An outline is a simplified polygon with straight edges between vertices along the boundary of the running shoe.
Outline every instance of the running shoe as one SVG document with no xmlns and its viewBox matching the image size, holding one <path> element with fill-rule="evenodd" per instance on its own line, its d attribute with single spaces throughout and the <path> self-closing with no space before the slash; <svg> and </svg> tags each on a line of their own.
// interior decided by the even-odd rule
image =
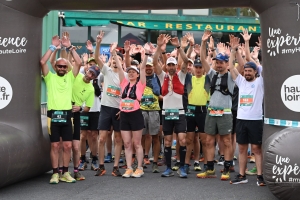
<svg viewBox="0 0 300 200">
<path fill-rule="evenodd" d="M 252 154 L 249 162 L 251 163 L 255 163 L 255 158 L 254 154 Z"/>
<path fill-rule="evenodd" d="M 104 167 L 102 168 L 98 168 L 96 173 L 95 176 L 103 176 L 106 172 L 105 168 Z"/>
<path fill-rule="evenodd" d="M 250 170 L 246 170 L 246 172 L 244 172 L 248 175 L 257 175 L 257 167 L 255 166 Z"/>
<path fill-rule="evenodd" d="M 234 155 L 233 160 L 237 160 L 237 157 L 235 156 Z"/>
<path fill-rule="evenodd" d="M 201 171 L 202 170 L 199 163 L 194 163 L 194 171 Z"/>
<path fill-rule="evenodd" d="M 167 167 L 165 171 L 161 174 L 161 177 L 167 177 L 174 176 L 174 174 L 172 170 L 172 169 Z"/>
<path fill-rule="evenodd" d="M 125 172 L 122 176 L 123 178 L 127 178 L 131 177 L 133 173 L 133 169 L 127 168 Z"/>
<path fill-rule="evenodd" d="M 143 170 L 138 167 L 135 171 L 131 176 L 131 177 L 138 178 L 139 178 L 144 175 L 144 174 Z"/>
<path fill-rule="evenodd" d="M 84 161 L 80 161 L 78 169 L 80 171 L 84 171 L 87 167 L 87 163 Z"/>
<path fill-rule="evenodd" d="M 99 169 L 99 166 L 97 160 L 93 160 L 91 163 L 91 170 L 97 171 L 95 170 Z"/>
<path fill-rule="evenodd" d="M 78 180 L 76 181 L 85 180 L 85 177 L 79 172 L 74 172 L 74 179 Z"/>
<path fill-rule="evenodd" d="M 184 167 L 185 172 L 188 174 L 190 174 L 190 169 L 188 164 L 185 164 Z"/>
<path fill-rule="evenodd" d="M 215 169 L 213 170 L 207 170 L 204 172 L 197 174 L 197 177 L 200 178 L 216 178 L 217 176 L 215 174 Z"/>
<path fill-rule="evenodd" d="M 201 157 L 199 160 L 199 162 L 204 162 L 204 157 Z"/>
<path fill-rule="evenodd" d="M 230 180 L 230 172 L 228 171 L 224 171 L 221 176 L 221 180 Z"/>
<path fill-rule="evenodd" d="M 112 173 L 112 175 L 116 177 L 121 176 L 122 176 L 121 171 L 120 173 L 119 168 L 115 168 L 114 166 Z"/>
<path fill-rule="evenodd" d="M 51 177 L 50 181 L 48 182 L 51 184 L 58 184 L 59 182 L 59 174 L 58 173 L 54 173 Z"/>
<path fill-rule="evenodd" d="M 155 173 L 159 173 L 160 171 L 157 164 L 153 164 L 152 167 L 152 172 Z"/>
<path fill-rule="evenodd" d="M 111 155 L 107 155 L 104 160 L 104 163 L 109 163 L 113 161 L 112 158 L 112 156 Z"/>
<path fill-rule="evenodd" d="M 220 157 L 217 163 L 219 165 L 224 165 L 225 159 L 224 161 L 224 156 L 220 156 Z"/>
<path fill-rule="evenodd" d="M 187 178 L 187 174 L 186 171 L 185 166 L 180 167 L 177 171 L 177 172 L 180 178 Z"/>
<path fill-rule="evenodd" d="M 180 166 L 180 162 L 176 162 L 174 166 L 172 168 L 173 171 L 177 171 L 178 170 Z"/>
<path fill-rule="evenodd" d="M 177 144 L 176 140 L 173 140 L 171 148 L 173 150 L 177 149 L 176 148 L 176 142 Z"/>
<path fill-rule="evenodd" d="M 246 175 L 242 176 L 243 175 L 239 174 L 235 177 L 235 179 L 230 181 L 230 184 L 236 184 L 247 183 L 248 182 L 248 178 L 247 180 Z"/>
<path fill-rule="evenodd" d="M 164 153 L 162 152 L 161 151 L 158 158 L 161 159 L 165 158 L 164 157 Z"/>
<path fill-rule="evenodd" d="M 70 174 L 70 172 L 65 172 L 60 179 L 60 181 L 61 181 L 69 183 L 75 183 L 76 181 Z"/>
<path fill-rule="evenodd" d="M 257 178 L 257 185 L 260 186 L 266 186 L 266 184 L 262 175 L 258 175 Z"/>
<path fill-rule="evenodd" d="M 150 165 L 150 161 L 149 158 L 144 158 L 144 160 L 143 160 L 145 165 Z"/>
</svg>

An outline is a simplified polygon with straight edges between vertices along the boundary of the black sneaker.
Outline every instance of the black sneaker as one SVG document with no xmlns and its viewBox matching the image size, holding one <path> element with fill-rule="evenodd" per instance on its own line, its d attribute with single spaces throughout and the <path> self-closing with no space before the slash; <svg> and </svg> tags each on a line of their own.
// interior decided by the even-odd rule
<svg viewBox="0 0 300 200">
<path fill-rule="evenodd" d="M 225 156 L 220 156 L 220 157 L 217 164 L 220 165 L 224 165 L 225 160 L 224 157 Z"/>
<path fill-rule="evenodd" d="M 235 177 L 235 179 L 230 181 L 230 184 L 236 184 L 247 183 L 248 182 L 248 178 L 247 180 L 246 175 L 242 176 L 243 175 L 239 174 Z"/>
<path fill-rule="evenodd" d="M 118 176 L 122 176 L 122 175 L 119 170 L 119 168 L 113 168 L 112 175 L 118 177 Z"/>
<path fill-rule="evenodd" d="M 173 171 L 177 171 L 178 170 L 180 166 L 180 162 L 176 162 L 174 166 L 172 168 Z"/>
<path fill-rule="evenodd" d="M 266 184 L 264 180 L 263 175 L 257 175 L 257 185 L 260 186 L 266 186 Z"/>
</svg>

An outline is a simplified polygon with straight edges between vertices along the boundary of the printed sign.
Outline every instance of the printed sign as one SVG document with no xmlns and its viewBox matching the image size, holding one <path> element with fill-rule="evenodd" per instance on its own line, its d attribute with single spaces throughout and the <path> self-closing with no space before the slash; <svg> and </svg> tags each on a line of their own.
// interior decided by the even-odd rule
<svg viewBox="0 0 300 200">
<path fill-rule="evenodd" d="M 296 75 L 292 76 L 287 79 L 286 79 L 281 88 L 281 97 L 284 104 L 287 108 L 295 112 L 300 112 L 300 84 L 299 79 L 300 81 L 300 75 Z"/>
<path fill-rule="evenodd" d="M 0 109 L 2 109 L 6 107 L 10 102 L 12 98 L 13 94 L 13 91 L 11 86 L 9 82 L 4 78 L 0 76 Z"/>
<path fill-rule="evenodd" d="M 0 55 L 5 54 L 15 54 L 26 53 L 26 49 L 24 48 L 26 45 L 28 41 L 27 40 L 25 37 L 19 38 L 21 37 L 11 37 L 5 38 L 0 37 Z"/>
</svg>

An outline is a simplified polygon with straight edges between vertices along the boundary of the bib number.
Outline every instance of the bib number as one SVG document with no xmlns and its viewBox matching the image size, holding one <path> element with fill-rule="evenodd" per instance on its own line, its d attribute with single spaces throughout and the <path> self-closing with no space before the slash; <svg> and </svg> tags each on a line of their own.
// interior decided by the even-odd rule
<svg viewBox="0 0 300 200">
<path fill-rule="evenodd" d="M 89 123 L 89 116 L 80 116 L 80 126 L 83 127 L 87 127 Z"/>
<path fill-rule="evenodd" d="M 179 120 L 179 110 L 177 109 L 166 109 L 165 112 L 165 120 Z"/>
<path fill-rule="evenodd" d="M 224 112 L 224 108 L 210 108 L 209 115 L 212 116 L 223 116 Z"/>
<path fill-rule="evenodd" d="M 193 117 L 195 117 L 195 114 L 196 106 L 187 106 L 187 109 L 186 116 Z"/>
<path fill-rule="evenodd" d="M 154 101 L 153 95 L 143 95 L 141 99 L 141 105 L 145 106 L 152 105 Z"/>
<path fill-rule="evenodd" d="M 134 100 L 122 99 L 121 104 L 122 111 L 123 110 L 133 110 L 134 106 Z"/>
<path fill-rule="evenodd" d="M 240 106 L 252 106 L 253 104 L 253 95 L 240 95 Z"/>
<path fill-rule="evenodd" d="M 118 87 L 113 86 L 109 85 L 108 84 L 107 91 L 106 92 L 108 96 L 115 97 L 119 97 L 121 92 L 121 89 Z"/>
<path fill-rule="evenodd" d="M 62 123 L 66 123 L 67 121 L 67 112 L 65 111 L 55 111 L 52 113 L 51 122 Z"/>
</svg>

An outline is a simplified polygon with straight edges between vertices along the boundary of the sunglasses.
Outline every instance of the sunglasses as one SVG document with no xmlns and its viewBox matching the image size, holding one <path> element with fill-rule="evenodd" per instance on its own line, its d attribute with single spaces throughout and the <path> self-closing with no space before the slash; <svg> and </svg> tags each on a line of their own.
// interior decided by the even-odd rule
<svg viewBox="0 0 300 200">
<path fill-rule="evenodd" d="M 62 68 L 66 69 L 67 67 L 67 65 L 56 65 L 58 68 Z"/>
</svg>

